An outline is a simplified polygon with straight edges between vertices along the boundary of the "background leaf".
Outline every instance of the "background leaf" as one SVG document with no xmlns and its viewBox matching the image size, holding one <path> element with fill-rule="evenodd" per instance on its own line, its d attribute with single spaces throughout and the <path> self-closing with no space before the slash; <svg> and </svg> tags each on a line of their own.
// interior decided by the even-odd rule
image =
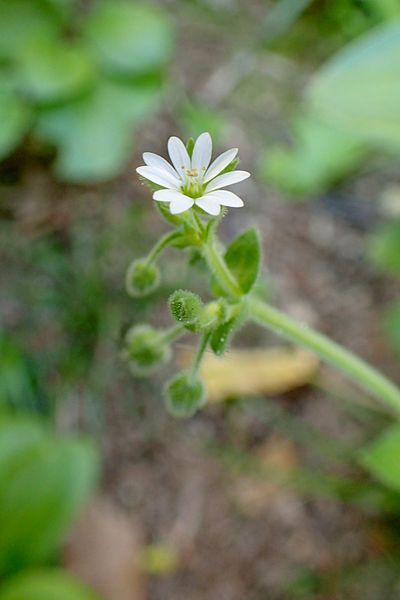
<svg viewBox="0 0 400 600">
<path fill-rule="evenodd" d="M 39 137 L 58 146 L 58 154 L 56 162 L 56 171 L 61 179 L 73 182 L 84 183 L 107 180 L 115 176 L 128 161 L 133 145 L 133 126 L 154 111 L 159 101 L 158 87 L 154 85 L 142 86 L 105 81 L 101 81 L 92 93 L 73 103 L 44 110 L 41 114 L 36 132 Z"/>
<path fill-rule="evenodd" d="M 18 96 L 4 80 L 0 75 L 0 120 L 1 124 L 0 131 L 0 160 L 13 151 L 20 142 L 25 134 L 29 126 L 31 118 L 31 113 L 30 109 L 23 99 Z"/>
<path fill-rule="evenodd" d="M 373 144 L 400 149 L 400 22 L 394 22 L 380 27 L 364 35 L 341 51 L 319 71 L 312 81 L 309 91 L 309 96 L 313 106 L 323 119 Z"/>
<path fill-rule="evenodd" d="M 60 24 L 59 17 L 52 4 L 44 0 L 11 0 L 0 0 L 0 57 L 14 59 L 17 53 L 34 41 L 46 37 L 51 37 L 59 30 Z"/>
<path fill-rule="evenodd" d="M 98 597 L 85 586 L 70 575 L 58 569 L 50 569 L 41 571 L 24 573 L 8 581 L 0 590 L 0 600 L 96 600 Z"/>
<path fill-rule="evenodd" d="M 73 439 L 58 439 L 33 425 L 30 430 L 27 423 L 14 423 L 10 421 L 0 426 L 0 454 L 3 458 L 1 463 L 0 500 L 0 571 L 4 573 L 48 559 L 55 550 L 66 530 L 78 513 L 93 487 L 97 472 L 97 459 L 92 445 L 85 441 Z M 28 429 L 28 442 L 16 442 L 22 439 Z"/>
<path fill-rule="evenodd" d="M 400 426 L 396 424 L 387 430 L 367 447 L 360 452 L 360 461 L 363 467 L 369 471 L 374 477 L 382 483 L 390 487 L 400 491 Z"/>
<path fill-rule="evenodd" d="M 86 28 L 86 37 L 88 45 L 99 62 L 104 68 L 115 73 L 130 74 L 139 74 L 161 68 L 169 58 L 172 50 L 172 31 L 168 20 L 162 11 L 146 4 L 121 0 L 111 2 L 103 2 L 96 7 L 89 18 Z"/>
<path fill-rule="evenodd" d="M 26 46 L 19 56 L 18 67 L 19 84 L 22 92 L 38 102 L 53 102 L 70 97 L 88 86 L 94 75 L 90 60 L 83 48 L 52 39 L 39 39 Z"/>
<path fill-rule="evenodd" d="M 308 115 L 297 119 L 294 123 L 295 145 L 293 149 L 287 149 L 279 147 L 266 151 L 261 163 L 261 169 L 267 178 L 279 187 L 292 194 L 302 196 L 308 194 L 316 194 L 343 177 L 359 165 L 365 155 L 365 149 L 357 138 L 312 116 Z"/>
<path fill-rule="evenodd" d="M 368 242 L 368 249 L 369 257 L 376 266 L 390 273 L 396 274 L 400 273 L 400 220 L 395 220 L 381 226 L 370 238 Z"/>
</svg>

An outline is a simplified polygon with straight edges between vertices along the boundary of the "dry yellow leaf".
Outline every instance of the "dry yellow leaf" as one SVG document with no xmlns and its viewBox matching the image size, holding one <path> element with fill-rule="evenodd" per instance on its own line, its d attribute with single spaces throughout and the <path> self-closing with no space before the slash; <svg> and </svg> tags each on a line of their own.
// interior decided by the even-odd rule
<svg viewBox="0 0 400 600">
<path fill-rule="evenodd" d="M 232 396 L 249 396 L 261 394 L 271 395 L 284 393 L 308 383 L 314 378 L 319 366 L 319 361 L 314 355 L 302 349 L 270 348 L 272 349 L 239 349 L 231 351 L 222 357 L 218 357 L 210 353 L 206 354 L 201 365 L 200 373 L 207 389 L 208 402 L 217 402 Z M 186 354 L 181 361 L 186 365 L 190 363 L 192 357 Z"/>
</svg>

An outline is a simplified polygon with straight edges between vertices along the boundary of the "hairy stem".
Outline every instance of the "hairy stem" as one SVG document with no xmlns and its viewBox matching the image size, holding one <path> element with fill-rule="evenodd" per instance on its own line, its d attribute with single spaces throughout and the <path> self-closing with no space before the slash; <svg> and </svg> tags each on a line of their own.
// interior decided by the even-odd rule
<svg viewBox="0 0 400 600">
<path fill-rule="evenodd" d="M 299 323 L 275 308 L 254 298 L 250 298 L 248 304 L 250 318 L 269 329 L 291 341 L 301 345 L 316 353 L 320 358 L 343 372 L 367 392 L 371 394 L 378 400 L 384 403 L 400 415 L 400 389 L 392 382 L 366 362 L 323 335 Z"/>
<path fill-rule="evenodd" d="M 203 255 L 209 267 L 214 274 L 221 288 L 230 296 L 235 299 L 239 299 L 243 294 L 235 278 L 227 266 L 222 256 L 217 248 L 216 239 L 212 232 L 203 246 Z"/>
<path fill-rule="evenodd" d="M 147 256 L 146 260 L 147 264 L 153 263 L 158 257 L 161 253 L 178 235 L 176 231 L 172 231 L 165 234 L 154 246 L 150 252 Z"/>
</svg>

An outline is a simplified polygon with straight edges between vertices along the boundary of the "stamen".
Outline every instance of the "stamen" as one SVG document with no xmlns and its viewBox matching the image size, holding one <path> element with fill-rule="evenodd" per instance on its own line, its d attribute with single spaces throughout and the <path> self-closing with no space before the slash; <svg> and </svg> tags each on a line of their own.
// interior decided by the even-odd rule
<svg viewBox="0 0 400 600">
<path fill-rule="evenodd" d="M 186 173 L 189 177 L 198 177 L 198 170 L 196 169 L 188 169 L 187 168 Z"/>
</svg>

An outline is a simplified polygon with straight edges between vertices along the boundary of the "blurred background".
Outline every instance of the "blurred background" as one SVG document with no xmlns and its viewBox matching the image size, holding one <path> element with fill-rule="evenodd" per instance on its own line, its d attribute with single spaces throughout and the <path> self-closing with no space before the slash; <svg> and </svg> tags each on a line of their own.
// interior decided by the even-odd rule
<svg viewBox="0 0 400 600">
<path fill-rule="evenodd" d="M 262 231 L 265 265 L 259 284 L 261 294 L 293 316 L 331 336 L 399 382 L 400 334 L 400 1 L 389 0 L 0 0 L 0 247 L 1 261 L 0 336 L 0 600 L 374 600 L 400 598 L 400 429 L 391 415 L 304 351 L 292 352 L 284 342 L 250 325 L 243 329 L 217 367 L 207 355 L 203 371 L 211 402 L 194 419 L 175 421 L 165 411 L 160 390 L 196 342 L 189 336 L 177 345 L 174 362 L 149 379 L 134 378 L 121 358 L 122 335 L 131 324 L 149 320 L 163 327 L 170 323 L 165 299 L 179 286 L 204 294 L 208 278 L 200 263 L 189 269 L 185 255 L 169 249 L 163 260 L 161 287 L 147 299 L 132 300 L 124 289 L 125 270 L 133 259 L 145 254 L 167 228 L 135 173 L 144 150 L 165 155 L 168 136 L 194 137 L 207 130 L 213 137 L 215 152 L 239 146 L 241 166 L 253 175 L 240 189 L 246 207 L 225 217 L 220 230 L 225 242 L 255 222 Z M 249 365 L 244 359 L 247 348 L 260 348 L 260 360 Z M 246 393 L 232 386 L 232 373 L 241 375 Z"/>
</svg>

